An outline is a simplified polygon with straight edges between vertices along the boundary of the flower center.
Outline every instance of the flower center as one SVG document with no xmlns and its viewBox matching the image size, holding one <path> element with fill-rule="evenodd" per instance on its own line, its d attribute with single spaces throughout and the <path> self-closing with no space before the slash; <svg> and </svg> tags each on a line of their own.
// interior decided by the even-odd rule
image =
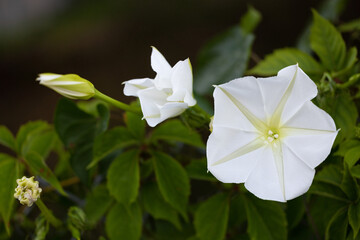
<svg viewBox="0 0 360 240">
<path fill-rule="evenodd" d="M 271 130 L 268 130 L 268 131 L 263 138 L 263 139 L 266 144 L 273 143 L 275 144 L 273 145 L 277 145 L 275 143 L 278 138 L 279 140 L 279 135 L 278 133 Z"/>
<path fill-rule="evenodd" d="M 269 130 L 268 133 L 267 141 L 270 143 L 279 138 L 279 135 L 278 134 L 273 132 L 274 131 Z"/>
</svg>

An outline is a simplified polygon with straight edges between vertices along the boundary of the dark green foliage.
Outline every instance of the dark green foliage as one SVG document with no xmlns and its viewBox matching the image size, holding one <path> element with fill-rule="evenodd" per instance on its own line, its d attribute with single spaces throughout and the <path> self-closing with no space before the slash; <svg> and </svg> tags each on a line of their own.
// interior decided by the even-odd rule
<svg viewBox="0 0 360 240">
<path fill-rule="evenodd" d="M 212 85 L 224 83 L 232 79 L 240 77 L 244 74 L 247 66 L 252 44 L 254 40 L 254 35 L 246 32 L 239 26 L 235 26 L 213 39 L 203 47 L 199 55 L 197 67 L 195 71 L 195 78 L 194 87 L 196 91 L 201 94 L 207 94 L 213 91 Z"/>
<path fill-rule="evenodd" d="M 168 155 L 164 153 L 158 152 L 153 152 L 153 157 L 152 159 L 154 166 L 155 173 L 159 188 L 160 191 L 165 200 L 180 213 L 186 220 L 187 218 L 186 210 L 188 201 L 188 197 L 190 194 L 190 185 L 188 177 L 184 169 L 176 160 L 172 158 Z"/>
<path fill-rule="evenodd" d="M 219 240 L 224 239 L 226 232 L 229 214 L 229 197 L 225 194 L 218 194 L 213 196 L 207 200 L 199 207 L 195 213 L 194 225 L 197 233 L 197 237 L 202 240 Z"/>
<path fill-rule="evenodd" d="M 276 202 L 264 201 L 251 196 L 245 198 L 245 205 L 248 223 L 248 227 L 247 231 L 251 239 L 287 239 L 287 223 L 285 214 L 281 207 L 279 203 Z M 276 231 L 273 230 L 276 229 Z"/>
<path fill-rule="evenodd" d="M 130 150 L 121 154 L 113 161 L 108 170 L 107 181 L 107 186 L 111 195 L 119 202 L 125 205 L 130 204 L 136 200 L 138 193 L 139 186 L 140 180 L 139 172 L 138 151 L 134 150 Z"/>
<path fill-rule="evenodd" d="M 107 127 L 107 123 L 109 118 L 109 114 L 107 108 L 103 105 L 99 104 L 97 108 L 100 117 L 98 118 L 87 113 L 81 110 L 72 102 L 63 98 L 59 103 L 56 111 L 54 120 L 55 128 L 59 136 L 66 148 L 68 148 L 71 153 L 70 162 L 74 171 L 83 182 L 88 182 L 88 173 L 85 168 L 92 162 L 93 155 L 93 145 L 95 137 L 104 131 Z"/>
<path fill-rule="evenodd" d="M 127 207 L 120 203 L 117 204 L 111 208 L 106 218 L 106 231 L 108 235 L 111 240 L 124 239 L 133 240 L 140 239 L 141 234 L 142 218 L 142 213 L 138 203 L 136 202 Z"/>
</svg>

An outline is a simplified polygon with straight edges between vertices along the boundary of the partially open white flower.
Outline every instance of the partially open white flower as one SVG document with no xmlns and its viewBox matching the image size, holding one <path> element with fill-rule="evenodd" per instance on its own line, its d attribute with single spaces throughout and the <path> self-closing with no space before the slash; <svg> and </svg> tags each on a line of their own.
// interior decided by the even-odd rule
<svg viewBox="0 0 360 240">
<path fill-rule="evenodd" d="M 38 74 L 40 76 L 36 79 L 43 85 L 48 87 L 62 95 L 68 98 L 72 99 L 76 99 L 87 100 L 95 95 L 95 89 L 92 83 L 85 79 L 75 74 L 68 74 L 64 75 L 49 73 Z"/>
<path fill-rule="evenodd" d="M 154 79 L 146 78 L 129 80 L 125 82 L 124 93 L 127 96 L 134 96 L 139 97 L 141 107 L 144 117 L 149 125 L 152 127 L 169 118 L 177 116 L 184 112 L 187 108 L 196 104 L 196 101 L 193 96 L 193 81 L 191 64 L 189 59 L 177 62 L 172 68 L 170 65 L 159 51 L 154 47 L 152 47 L 151 62 L 152 69 L 157 73 Z"/>
<path fill-rule="evenodd" d="M 333 119 L 310 101 L 317 95 L 317 88 L 313 81 L 296 65 L 292 65 L 281 70 L 276 77 L 263 78 L 247 77 L 240 78 L 216 87 L 214 92 L 215 110 L 213 125 L 213 130 L 207 142 L 207 148 L 208 170 L 219 180 L 226 183 L 240 183 L 245 182 L 245 187 L 256 196 L 262 199 L 279 201 L 283 202 L 294 198 L 306 192 L 311 185 L 315 172 L 314 168 L 320 164 L 329 154 L 337 133 Z"/>
</svg>

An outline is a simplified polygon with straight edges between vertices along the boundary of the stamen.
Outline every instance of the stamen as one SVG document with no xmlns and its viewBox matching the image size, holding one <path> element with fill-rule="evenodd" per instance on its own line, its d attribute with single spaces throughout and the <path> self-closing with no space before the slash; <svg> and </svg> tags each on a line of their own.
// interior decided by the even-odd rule
<svg viewBox="0 0 360 240">
<path fill-rule="evenodd" d="M 278 133 L 274 133 L 272 130 L 268 130 L 267 137 L 266 135 L 261 139 L 266 139 L 265 141 L 268 145 L 268 143 L 272 143 L 276 148 L 275 143 L 275 139 L 276 141 L 279 137 L 279 134 Z"/>
</svg>

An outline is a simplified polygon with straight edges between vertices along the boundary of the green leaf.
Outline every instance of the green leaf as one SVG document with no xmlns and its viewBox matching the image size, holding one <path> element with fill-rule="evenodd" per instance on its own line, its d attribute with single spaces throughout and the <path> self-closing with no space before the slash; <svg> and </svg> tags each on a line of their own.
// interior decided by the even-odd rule
<svg viewBox="0 0 360 240">
<path fill-rule="evenodd" d="M 152 133 L 151 138 L 152 141 L 162 140 L 173 141 L 177 141 L 185 143 L 191 145 L 199 147 L 204 147 L 202 140 L 200 135 L 191 129 L 185 126 L 178 120 L 169 120 L 160 125 L 157 128 L 156 127 Z"/>
<path fill-rule="evenodd" d="M 348 1 L 346 0 L 323 0 L 325 1 L 321 1 L 321 3 L 319 7 L 318 6 L 318 11 L 322 16 L 331 21 L 335 21 L 338 20 L 342 12 L 344 11 Z M 310 53 L 311 52 L 309 40 L 310 32 L 310 22 L 304 29 L 299 38 L 298 37 L 297 48 L 298 48 L 308 53 Z"/>
<path fill-rule="evenodd" d="M 98 106 L 101 105 L 106 106 L 104 107 L 108 108 L 108 103 L 96 98 L 92 98 L 91 100 L 77 101 L 76 104 L 78 108 L 84 112 L 85 112 L 96 117 L 100 117 L 101 116 L 99 113 Z"/>
<path fill-rule="evenodd" d="M 201 204 L 195 213 L 194 218 L 194 223 L 196 231 L 196 235 L 199 239 L 204 240 L 220 240 L 225 238 L 229 214 L 229 202 L 228 195 L 224 194 L 218 194 L 213 196 Z"/>
<path fill-rule="evenodd" d="M 50 128 L 48 128 L 41 131 L 37 131 L 36 133 L 31 134 L 23 144 L 21 150 L 21 154 L 22 156 L 26 156 L 29 152 L 35 152 L 42 156 L 44 159 L 48 156 L 50 152 L 53 148 L 57 138 L 56 134 L 54 130 Z"/>
<path fill-rule="evenodd" d="M 44 179 L 57 190 L 63 195 L 67 195 L 61 185 L 57 178 L 48 166 L 46 165 L 42 156 L 35 152 L 30 152 L 25 156 L 25 160 L 28 165 L 30 169 L 34 176 L 35 175 L 42 177 Z"/>
<path fill-rule="evenodd" d="M 355 177 L 356 178 L 360 178 L 360 165 L 355 165 L 357 166 L 352 167 L 350 170 L 351 175 Z"/>
<path fill-rule="evenodd" d="M 311 77 L 315 80 L 324 73 L 324 68 L 312 57 L 306 53 L 294 48 L 284 48 L 276 50 L 271 54 L 266 56 L 265 59 L 258 64 L 253 68 L 248 71 L 248 74 L 255 74 L 263 76 L 272 76 L 277 74 L 279 70 L 290 65 L 296 64 L 298 63 L 300 68 Z"/>
<path fill-rule="evenodd" d="M 92 161 L 88 166 L 89 169 L 94 166 L 101 160 L 111 153 L 115 151 L 138 143 L 138 140 L 136 140 L 129 130 L 124 127 L 116 127 L 103 133 L 96 137 L 95 139 L 93 153 L 94 151 L 94 157 Z"/>
<path fill-rule="evenodd" d="M 245 199 L 246 212 L 248 220 L 248 227 L 247 231 L 250 236 L 250 239 L 260 239 L 264 240 L 271 239 L 276 240 L 287 239 L 287 223 L 285 214 L 283 210 L 280 205 L 276 202 L 266 201 L 261 200 L 252 196 L 248 197 L 244 197 Z"/>
<path fill-rule="evenodd" d="M 154 169 L 153 164 L 151 160 L 144 160 L 141 162 L 140 169 L 140 179 L 145 180 L 147 178 L 153 173 Z"/>
<path fill-rule="evenodd" d="M 312 195 L 310 200 L 307 204 L 307 209 L 308 207 L 310 211 L 307 212 L 308 217 L 313 219 L 313 221 L 312 225 L 316 226 L 318 234 L 320 235 L 321 239 L 324 239 L 325 232 L 327 227 L 330 220 L 337 211 L 342 208 L 348 206 L 348 202 L 346 202 L 340 201 L 325 197 L 317 196 Z"/>
<path fill-rule="evenodd" d="M 151 183 L 146 183 L 142 186 L 141 190 L 141 195 L 142 205 L 144 206 L 144 210 L 150 214 L 156 219 L 161 219 L 166 220 L 172 223 L 177 229 L 181 230 L 181 226 L 177 212 L 165 201 L 155 183 L 149 182 Z"/>
<path fill-rule="evenodd" d="M 86 170 L 87 165 L 90 163 L 93 157 L 93 145 L 95 137 L 106 129 L 109 115 L 106 107 L 102 105 L 98 105 L 98 112 L 100 117 L 96 117 L 84 112 L 77 107 L 76 104 L 66 99 L 61 99 L 58 104 L 55 115 L 54 124 L 55 122 L 55 128 L 60 138 L 66 147 L 70 150 L 71 154 L 70 162 L 73 169 L 77 176 L 84 182 L 88 182 L 88 173 Z"/>
<path fill-rule="evenodd" d="M 353 47 L 349 49 L 347 53 L 346 58 L 344 62 L 343 68 L 346 70 L 347 70 L 352 67 L 356 63 L 358 59 L 357 58 L 357 54 L 358 52 L 356 47 Z"/>
<path fill-rule="evenodd" d="M 341 240 L 346 239 L 346 235 L 347 231 L 348 223 L 346 207 L 340 209 L 334 214 L 330 220 L 326 229 L 325 235 L 325 239 L 328 240 L 333 240 L 331 239 L 337 240 Z"/>
<path fill-rule="evenodd" d="M 143 120 L 139 114 L 132 113 L 130 112 L 126 112 L 125 122 L 129 130 L 135 137 L 135 138 L 140 140 L 144 138 L 145 134 L 145 120 Z"/>
<path fill-rule="evenodd" d="M 73 237 L 74 238 L 78 240 L 80 240 L 81 234 L 81 232 L 85 230 L 86 218 L 86 216 L 84 212 L 81 208 L 73 206 L 69 208 L 68 213 L 67 226 Z"/>
<path fill-rule="evenodd" d="M 350 231 L 348 235 L 347 236 L 346 240 L 360 240 L 360 236 L 358 233 L 357 237 L 354 237 L 354 235 L 353 231 Z"/>
<path fill-rule="evenodd" d="M 343 32 L 347 32 L 360 31 L 360 18 L 353 20 L 349 22 L 345 23 L 342 24 L 338 27 L 339 31 Z"/>
<path fill-rule="evenodd" d="M 189 164 L 186 167 L 186 171 L 189 177 L 189 178 L 198 180 L 213 181 L 217 181 L 213 175 L 207 171 L 207 164 L 206 159 L 203 159 L 199 160 L 191 160 Z"/>
<path fill-rule="evenodd" d="M 291 229 L 295 228 L 299 223 L 303 217 L 305 213 L 305 201 L 304 197 L 300 197 L 296 198 L 287 202 L 286 207 L 286 214 L 289 227 L 287 228 Z"/>
<path fill-rule="evenodd" d="M 240 24 L 241 28 L 247 33 L 250 33 L 254 31 L 259 23 L 260 23 L 262 16 L 261 18 L 261 13 L 251 6 L 249 6 L 247 12 L 241 17 Z"/>
<path fill-rule="evenodd" d="M 328 164 L 330 165 L 327 165 L 317 173 L 314 180 L 317 181 L 334 185 L 334 186 L 341 187 L 343 176 L 342 172 L 342 168 L 337 165 L 333 164 Z"/>
<path fill-rule="evenodd" d="M 108 181 L 107 186 L 111 195 L 115 197 L 117 201 L 126 205 L 127 205 L 135 201 L 137 197 L 140 183 L 139 162 L 138 150 L 130 150 L 121 154 L 113 161 L 108 170 L 107 177 Z"/>
<path fill-rule="evenodd" d="M 331 23 L 327 20 L 321 16 L 314 10 L 313 11 L 314 22 L 311 28 L 311 33 L 310 37 L 311 47 L 314 52 L 318 55 L 326 69 L 332 71 L 340 70 L 343 66 L 345 60 L 346 54 L 346 48 L 345 43 L 341 35 Z"/>
<path fill-rule="evenodd" d="M 342 181 L 341 186 L 341 188 L 346 195 L 347 195 L 350 200 L 354 201 L 358 198 L 359 188 L 357 183 L 353 176 L 350 173 L 349 168 L 345 163 L 344 165 L 344 172 Z"/>
<path fill-rule="evenodd" d="M 21 126 L 18 132 L 17 133 L 16 139 L 17 153 L 21 155 L 23 146 L 27 140 L 32 138 L 35 134 L 35 136 L 39 134 L 41 132 L 49 128 L 49 126 L 46 122 L 42 121 L 32 121 L 34 122 L 29 122 Z"/>
<path fill-rule="evenodd" d="M 335 98 L 328 99 L 330 105 L 331 104 L 329 113 L 333 118 L 335 122 L 338 129 L 341 129 L 336 137 L 335 144 L 341 143 L 344 139 L 350 139 L 354 135 L 354 131 L 356 124 L 358 113 L 357 108 L 351 97 L 349 93 L 345 92 L 340 92 L 340 94 L 336 95 Z"/>
<path fill-rule="evenodd" d="M 0 144 L 1 144 L 13 150 L 14 151 L 16 151 L 16 142 L 14 137 L 10 130 L 5 126 L 1 125 L 0 128 Z"/>
<path fill-rule="evenodd" d="M 159 240 L 170 240 L 168 239 L 175 240 L 185 240 L 183 239 L 190 240 L 200 240 L 197 238 L 193 239 L 195 238 L 191 237 L 195 234 L 193 228 L 192 223 L 187 223 L 183 224 L 183 227 L 181 231 L 179 230 L 170 223 L 167 221 L 161 220 L 157 220 L 155 223 L 155 227 L 156 231 L 154 239 Z"/>
<path fill-rule="evenodd" d="M 349 223 L 353 230 L 353 238 L 355 239 L 358 235 L 360 228 L 360 203 L 358 202 L 356 203 L 352 203 L 349 208 L 348 211 L 348 217 Z"/>
<path fill-rule="evenodd" d="M 97 125 L 102 125 L 102 123 L 98 123 L 97 119 L 93 116 L 79 109 L 76 104 L 69 100 L 65 99 L 61 99 L 58 104 L 55 115 L 55 119 L 54 119 L 56 131 L 66 147 L 70 147 L 73 148 L 80 143 L 84 141 L 84 139 L 89 140 L 93 139 L 98 132 L 103 129 L 97 129 Z M 106 119 L 101 118 L 100 121 L 106 121 Z"/>
<path fill-rule="evenodd" d="M 247 219 L 245 207 L 244 198 L 239 194 L 232 197 L 231 196 L 230 203 L 229 215 L 228 226 L 228 232 L 232 230 L 230 229 L 233 228 L 238 229 L 242 224 L 246 223 Z"/>
<path fill-rule="evenodd" d="M 336 155 L 344 157 L 347 152 L 352 148 L 359 146 L 360 146 L 360 141 L 358 140 L 353 139 L 349 139 L 341 143 L 338 149 L 335 153 L 335 155 Z"/>
<path fill-rule="evenodd" d="M 0 213 L 5 225 L 8 235 L 10 235 L 9 223 L 12 214 L 14 202 L 15 201 L 14 194 L 14 190 L 17 184 L 16 181 L 20 176 L 20 168 L 19 164 L 16 159 L 13 158 L 4 154 L 1 155 L 2 160 L 0 162 Z"/>
<path fill-rule="evenodd" d="M 87 220 L 90 225 L 95 225 L 107 211 L 113 201 L 113 200 L 110 196 L 106 186 L 104 185 L 98 185 L 93 189 L 91 193 L 88 194 L 86 198 L 86 202 L 84 207 L 84 211 L 87 217 Z"/>
<path fill-rule="evenodd" d="M 48 223 L 43 215 L 40 215 L 40 216 L 36 218 L 35 224 L 36 226 L 35 231 L 35 235 L 34 240 L 45 240 L 46 238 L 46 236 L 49 230 L 49 223 Z"/>
<path fill-rule="evenodd" d="M 166 201 L 173 207 L 182 214 L 182 216 L 187 220 L 186 207 L 187 209 L 188 198 L 190 194 L 190 182 L 185 170 L 183 168 L 178 162 L 168 155 L 164 153 L 158 152 L 152 152 L 153 157 L 152 160 L 154 165 L 155 173 L 160 192 Z"/>
<path fill-rule="evenodd" d="M 352 148 L 347 151 L 344 157 L 344 160 L 350 168 L 356 164 L 360 157 L 360 145 L 359 145 Z"/>
<path fill-rule="evenodd" d="M 320 182 L 317 182 L 317 181 L 313 183 L 309 190 L 309 193 L 321 196 L 348 203 L 349 201 L 347 197 L 343 191 L 340 188 L 333 185 Z"/>
<path fill-rule="evenodd" d="M 254 38 L 252 34 L 245 33 L 239 26 L 235 26 L 210 40 L 201 50 L 198 58 L 197 71 L 195 74 L 194 88 L 198 94 L 207 94 L 213 91 L 212 85 L 224 83 L 228 81 L 242 76 L 246 70 Z"/>
<path fill-rule="evenodd" d="M 141 234 L 142 222 L 142 214 L 139 206 L 136 202 L 131 205 L 127 207 L 120 203 L 116 204 L 115 206 L 111 208 L 107 216 L 106 221 L 106 230 L 107 234 L 111 240 L 120 240 L 118 239 L 135 240 L 140 239 Z"/>
</svg>

